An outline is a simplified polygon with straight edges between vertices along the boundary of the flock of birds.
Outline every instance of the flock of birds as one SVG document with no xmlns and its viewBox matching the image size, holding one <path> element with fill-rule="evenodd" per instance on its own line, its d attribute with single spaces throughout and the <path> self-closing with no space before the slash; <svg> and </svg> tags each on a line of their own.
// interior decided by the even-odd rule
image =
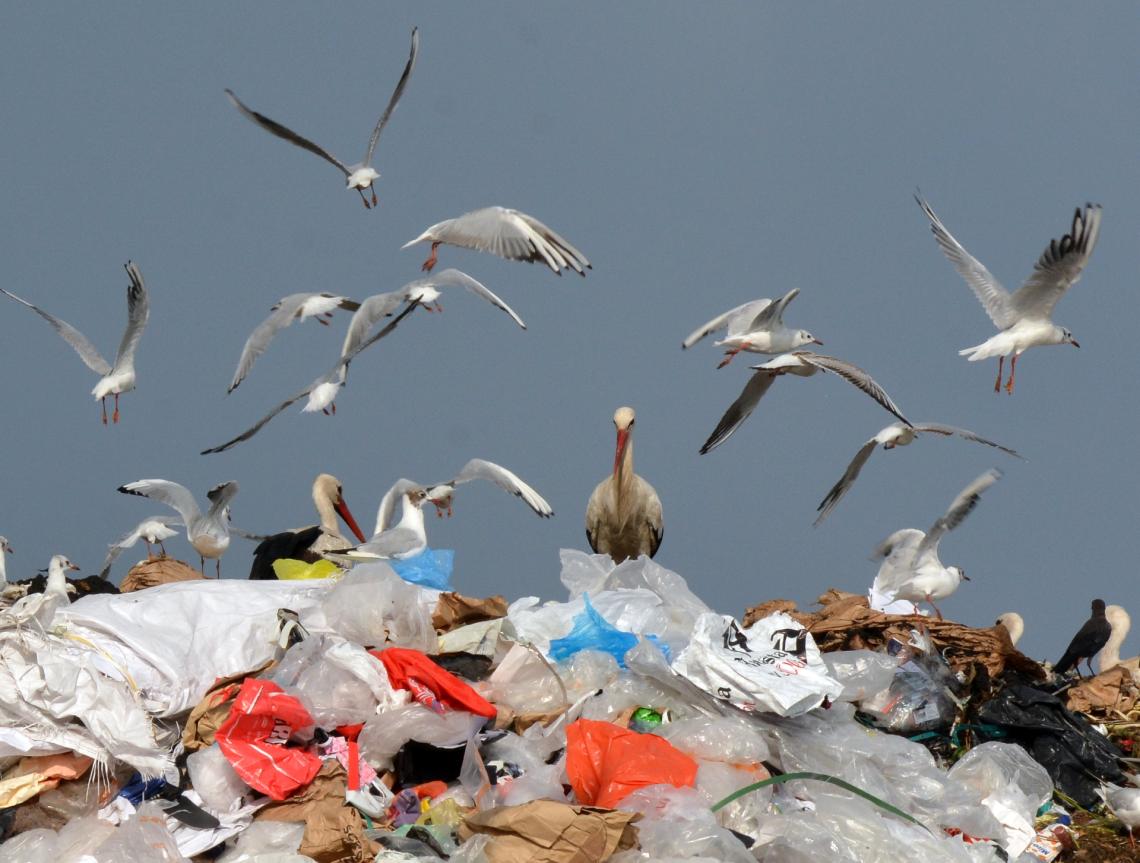
<svg viewBox="0 0 1140 863">
<path fill-rule="evenodd" d="M 491 206 L 434 224 L 403 246 L 429 243 L 430 252 L 421 269 L 428 274 L 395 290 L 358 300 L 329 293 L 297 293 L 281 298 L 245 341 L 227 392 L 237 389 L 283 329 L 310 319 L 327 326 L 337 310 L 353 314 L 338 352 L 323 375 L 273 408 L 247 430 L 201 453 L 219 453 L 247 441 L 292 404 L 305 399 L 304 411 L 332 414 L 354 358 L 389 334 L 416 309 L 439 310 L 443 292 L 460 288 L 493 305 L 524 330 L 527 324 L 511 306 L 475 278 L 454 268 L 435 272 L 440 246 L 453 245 L 585 276 L 592 264 L 577 248 L 537 218 L 510 208 Z M 819 504 L 815 524 L 820 525 L 850 491 L 874 451 L 908 445 L 919 437 L 957 437 L 1021 458 L 1015 450 L 965 429 L 936 422 L 913 423 L 868 372 L 851 362 L 809 349 L 824 344 L 809 331 L 785 325 L 784 316 L 799 291 L 793 288 L 778 299 L 755 299 L 716 316 L 685 337 L 681 348 L 688 349 L 723 330 L 721 369 L 742 352 L 773 357 L 751 367 L 752 374 L 699 451 L 704 455 L 726 442 L 749 416 L 779 377 L 835 374 L 888 410 L 895 420 L 866 441 Z M 414 557 L 427 547 L 422 509 L 428 504 L 449 515 L 456 486 L 476 479 L 487 480 L 521 499 L 541 518 L 553 515 L 552 507 L 531 487 L 504 466 L 473 458 L 450 480 L 429 485 L 401 478 L 384 495 L 371 536 L 365 536 L 345 504 L 340 481 L 324 473 L 312 488 L 319 524 L 259 538 L 250 577 L 271 577 L 274 559 L 327 557 L 345 566 L 359 560 Z M 1079 278 L 1096 245 L 1102 212 L 1098 204 L 1076 209 L 1068 233 L 1050 241 L 1021 288 L 1011 293 L 953 237 L 928 203 L 915 194 L 938 245 L 980 301 L 999 333 L 960 353 L 972 361 L 999 358 L 995 392 L 1001 391 L 1005 359 L 1011 360 L 1005 392 L 1013 393 L 1018 358 L 1031 347 L 1061 343 L 1080 347 L 1070 331 L 1052 322 L 1054 305 Z M 661 501 L 651 484 L 634 472 L 632 436 L 636 413 L 623 406 L 613 416 L 617 436 L 612 472 L 596 487 L 586 506 L 586 534 L 592 549 L 618 560 L 656 554 L 664 533 Z M 905 529 L 886 537 L 874 553 L 882 561 L 874 588 L 893 600 L 934 603 L 950 595 L 966 577 L 961 568 L 943 565 L 938 554 L 941 538 L 960 524 L 1002 474 L 995 468 L 969 483 L 927 530 Z M 101 573 L 105 578 L 118 555 L 142 539 L 149 551 L 183 529 L 205 572 L 205 560 L 214 560 L 217 575 L 231 538 L 230 505 L 239 488 L 231 481 L 209 489 L 204 511 L 187 488 L 165 479 L 143 479 L 120 486 L 117 490 L 165 504 L 177 514 L 148 517 L 113 544 Z M 41 316 L 100 378 L 92 393 L 102 406 L 102 423 L 108 424 L 106 399 L 114 398 L 110 423 L 120 422 L 119 397 L 136 387 L 135 355 L 150 315 L 150 300 L 140 267 L 128 261 L 127 324 L 113 363 L 108 363 L 78 329 L 31 302 L 3 289 L 2 293 Z M 359 163 L 348 165 L 322 146 L 252 108 L 227 89 L 225 94 L 240 114 L 265 131 L 315 155 L 337 168 L 368 210 L 377 206 L 375 149 L 411 79 L 419 53 L 420 31 L 413 29 L 408 59 Z M 0 575 L 8 546 L 0 541 Z M 337 518 L 342 518 L 353 538 L 341 533 Z"/>
</svg>

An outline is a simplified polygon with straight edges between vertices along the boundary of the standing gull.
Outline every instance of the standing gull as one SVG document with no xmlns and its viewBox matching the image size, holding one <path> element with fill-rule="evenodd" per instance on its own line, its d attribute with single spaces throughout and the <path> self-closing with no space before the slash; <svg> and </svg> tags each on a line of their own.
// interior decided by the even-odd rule
<svg viewBox="0 0 1140 863">
<path fill-rule="evenodd" d="M 621 407 L 614 413 L 613 422 L 617 433 L 613 472 L 596 486 L 588 501 L 585 518 L 587 538 L 594 553 L 607 554 L 617 563 L 644 555 L 655 556 L 663 537 L 662 503 L 653 487 L 634 472 L 632 436 L 636 412 L 630 407 Z"/>
<path fill-rule="evenodd" d="M 99 573 L 100 578 L 107 579 L 112 566 L 123 551 L 134 546 L 140 538 L 147 545 L 147 561 L 152 559 L 152 544 L 158 544 L 162 553 L 162 557 L 166 557 L 164 541 L 177 535 L 178 531 L 174 530 L 172 526 L 182 526 L 182 520 L 176 516 L 152 516 L 143 520 L 133 529 L 121 537 L 109 547 L 109 552 Z"/>
<path fill-rule="evenodd" d="M 114 364 L 109 364 L 85 336 L 69 324 L 10 292 L 0 289 L 2 293 L 31 309 L 47 321 L 66 342 L 72 346 L 86 365 L 101 377 L 92 392 L 94 398 L 102 402 L 102 423 L 108 424 L 105 400 L 108 395 L 114 395 L 113 423 L 119 422 L 119 395 L 135 388 L 136 378 L 134 360 L 136 349 L 149 315 L 149 299 L 140 270 L 132 261 L 124 265 L 131 282 L 127 290 L 128 322 L 120 343 Z"/>
<path fill-rule="evenodd" d="M 957 527 L 978 504 L 981 494 L 1002 476 L 999 470 L 991 469 L 975 479 L 957 495 L 946 512 L 936 520 L 926 532 L 912 528 L 899 530 L 887 537 L 873 552 L 872 559 L 883 559 L 872 589 L 895 599 L 907 600 L 916 603 L 924 600 L 930 604 L 940 620 L 943 616 L 934 602 L 950 596 L 964 579 L 969 580 L 962 569 L 956 566 L 946 567 L 939 558 L 938 547 L 943 535 Z"/>
<path fill-rule="evenodd" d="M 291 324 L 295 320 L 302 322 L 310 317 L 327 326 L 334 310 L 338 308 L 355 312 L 360 308 L 360 304 L 348 298 L 327 293 L 297 293 L 282 298 L 272 308 L 272 313 L 252 331 L 244 346 L 232 381 L 226 392 L 232 392 L 249 373 L 255 361 L 267 348 L 270 342 L 278 332 Z"/>
<path fill-rule="evenodd" d="M 46 629 L 50 624 L 58 607 L 70 604 L 66 574 L 67 570 L 79 570 L 78 566 L 71 562 L 65 555 L 57 554 L 50 559 L 45 589 L 42 593 L 27 594 L 19 599 L 10 607 L 0 612 L 0 625 L 24 625 L 33 622 Z"/>
<path fill-rule="evenodd" d="M 437 249 L 443 243 L 490 253 L 508 260 L 545 263 L 557 276 L 564 269 L 572 269 L 585 277 L 585 269 L 592 269 L 591 264 L 576 248 L 536 218 L 516 210 L 499 206 L 492 206 L 467 213 L 461 216 L 434 224 L 401 248 L 406 248 L 421 242 L 431 242 L 431 253 L 421 268 L 429 272 L 437 263 Z"/>
<path fill-rule="evenodd" d="M 1107 644 L 1113 628 L 1106 616 L 1106 603 L 1098 598 L 1091 601 L 1091 616 L 1081 627 L 1073 638 L 1053 670 L 1056 675 L 1062 675 L 1074 667 L 1080 676 L 1079 662 L 1085 661 L 1091 674 L 1095 674 L 1090 661 Z"/>
<path fill-rule="evenodd" d="M 778 356 L 769 362 L 751 367 L 755 371 L 738 397 L 726 411 L 711 435 L 700 449 L 700 454 L 706 454 L 729 438 L 754 410 L 760 400 L 778 377 L 789 374 L 808 378 L 820 371 L 831 372 L 838 375 L 868 395 L 906 424 L 911 425 L 890 397 L 864 370 L 846 361 L 808 351 L 797 351 Z"/>
<path fill-rule="evenodd" d="M 1131 847 L 1135 848 L 1135 841 L 1133 835 L 1133 829 L 1140 825 L 1140 788 L 1135 787 L 1119 786 L 1110 783 L 1106 783 L 1096 790 L 1112 814 L 1127 828 Z"/>
<path fill-rule="evenodd" d="M 368 542 L 354 548 L 326 556 L 335 561 L 340 554 L 352 560 L 402 559 L 416 556 L 427 548 L 427 544 L 422 507 L 427 501 L 426 490 L 416 482 L 401 478 L 387 492 L 381 502 L 373 535 Z M 396 500 L 402 503 L 402 517 L 395 525 L 391 524 Z"/>
<path fill-rule="evenodd" d="M 6 537 L 0 535 L 0 590 L 7 584 L 6 567 L 6 555 L 14 553 Z"/>
<path fill-rule="evenodd" d="M 209 558 L 216 560 L 216 575 L 220 578 L 220 558 L 226 551 L 230 543 L 228 504 L 238 491 L 238 484 L 232 481 L 220 484 L 209 490 L 206 495 L 212 505 L 203 515 L 190 491 L 180 484 L 162 479 L 144 479 L 120 486 L 117 490 L 122 493 L 141 496 L 163 503 L 178 512 L 182 522 L 186 527 L 187 539 L 200 555 L 200 568 L 204 575 L 204 559 Z"/>
<path fill-rule="evenodd" d="M 364 193 L 365 188 L 371 190 L 371 206 L 377 206 L 378 200 L 373 184 L 381 175 L 371 165 L 379 137 L 399 102 L 415 64 L 419 46 L 419 36 L 418 27 L 412 30 L 410 54 L 406 65 L 386 108 L 373 129 L 364 158 L 359 164 L 347 166 L 326 150 L 281 124 L 249 108 L 239 100 L 232 90 L 226 89 L 226 94 L 234 105 L 242 114 L 268 132 L 310 152 L 324 159 L 336 167 L 346 176 L 346 188 L 357 190 L 365 207 L 370 208 L 369 200 Z"/>
<path fill-rule="evenodd" d="M 998 356 L 999 366 L 994 392 L 1000 391 L 1004 357 L 1011 356 L 1010 375 L 1004 389 L 1012 395 L 1017 358 L 1032 346 L 1067 343 L 1080 348 L 1070 331 L 1053 323 L 1051 316 L 1055 305 L 1071 285 L 1077 282 L 1095 246 L 1100 227 L 1101 205 L 1088 204 L 1076 209 L 1069 234 L 1051 241 L 1034 266 L 1034 271 L 1020 288 L 1012 294 L 950 234 L 926 201 L 916 194 L 916 200 L 931 222 L 931 230 L 943 252 L 971 288 L 1000 332 L 983 343 L 958 351 L 972 362 Z"/>
<path fill-rule="evenodd" d="M 861 470 L 877 446 L 881 445 L 884 450 L 890 450 L 896 447 L 908 445 L 922 433 L 938 434 L 945 437 L 958 436 L 966 440 L 996 448 L 1014 457 L 1022 458 L 1016 451 L 979 436 L 970 431 L 936 423 L 921 423 L 911 426 L 900 423 L 894 423 L 882 429 L 861 447 L 849 464 L 844 474 L 826 495 L 817 508 L 819 514 L 814 523 L 817 527 L 827 517 L 855 482 Z"/>
<path fill-rule="evenodd" d="M 806 344 L 824 344 L 806 330 L 791 330 L 784 325 L 783 316 L 786 306 L 799 294 L 799 289 L 795 287 L 778 300 L 760 299 L 745 303 L 718 316 L 691 333 L 682 343 L 683 350 L 690 348 L 712 333 L 727 327 L 726 338 L 715 342 L 715 346 L 727 346 L 724 358 L 718 365 L 718 369 L 728 365 L 739 352 L 744 351 L 766 354 L 777 354 L 789 352 Z"/>
</svg>

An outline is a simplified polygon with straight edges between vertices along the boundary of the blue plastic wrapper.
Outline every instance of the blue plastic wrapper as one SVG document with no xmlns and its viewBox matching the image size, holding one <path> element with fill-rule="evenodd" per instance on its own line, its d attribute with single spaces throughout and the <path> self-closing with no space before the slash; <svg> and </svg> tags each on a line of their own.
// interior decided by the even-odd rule
<svg viewBox="0 0 1140 863">
<path fill-rule="evenodd" d="M 556 661 L 561 661 L 582 650 L 595 650 L 607 653 L 613 656 L 621 667 L 625 667 L 624 657 L 626 652 L 638 643 L 639 637 L 635 634 L 617 629 L 607 621 L 592 607 L 588 595 L 583 594 L 585 610 L 574 619 L 572 630 L 565 637 L 550 641 L 550 657 Z M 670 659 L 668 647 L 655 636 L 650 635 L 646 637 L 653 643 Z"/>
<path fill-rule="evenodd" d="M 387 561 L 398 575 L 406 581 L 423 586 L 443 590 L 451 590 L 450 580 L 453 568 L 455 551 L 451 549 L 428 549 L 415 556 L 400 560 L 391 560 Z"/>
</svg>

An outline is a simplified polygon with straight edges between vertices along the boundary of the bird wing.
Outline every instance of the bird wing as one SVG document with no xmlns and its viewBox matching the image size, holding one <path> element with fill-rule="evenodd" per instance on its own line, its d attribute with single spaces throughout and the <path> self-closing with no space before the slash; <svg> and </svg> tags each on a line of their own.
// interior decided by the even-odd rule
<svg viewBox="0 0 1140 863">
<path fill-rule="evenodd" d="M 131 282 L 127 289 L 128 321 L 117 352 L 114 367 L 115 371 L 133 365 L 135 352 L 149 316 L 149 296 L 140 270 L 132 261 L 128 261 L 125 267 Z"/>
<path fill-rule="evenodd" d="M 112 368 L 83 334 L 69 324 L 10 292 L 0 288 L 0 292 L 31 309 L 49 323 L 64 340 L 73 347 L 83 361 L 91 370 L 100 375 L 106 375 L 110 373 Z"/>
<path fill-rule="evenodd" d="M 1011 296 L 1012 305 L 1019 315 L 1050 317 L 1056 304 L 1071 285 L 1078 281 L 1096 243 L 1100 229 L 1101 205 L 1086 204 L 1084 210 L 1077 208 L 1074 215 L 1071 230 L 1059 240 L 1053 238 L 1035 264 L 1034 271 L 1024 284 Z"/>
<path fill-rule="evenodd" d="M 211 501 L 211 507 L 208 515 L 213 515 L 223 509 L 237 493 L 239 489 L 237 481 L 228 481 L 218 484 L 206 492 L 207 499 Z"/>
<path fill-rule="evenodd" d="M 553 515 L 553 510 L 546 500 L 534 489 L 509 470 L 495 463 L 474 457 L 468 462 L 450 484 L 456 485 L 477 479 L 490 481 L 508 493 L 519 497 L 540 517 L 548 518 Z"/>
<path fill-rule="evenodd" d="M 911 528 L 897 530 L 889 536 L 874 549 L 871 556 L 872 560 L 894 558 L 898 559 L 902 555 L 917 549 L 924 536 L 922 531 Z"/>
<path fill-rule="evenodd" d="M 748 326 L 748 331 L 767 330 L 779 326 L 782 322 L 784 312 L 788 304 L 798 296 L 799 288 L 793 288 L 778 300 L 769 302 L 766 306 L 759 310 Z"/>
<path fill-rule="evenodd" d="M 682 349 L 690 348 L 707 336 L 727 326 L 731 327 L 734 322 L 740 319 L 750 320 L 762 309 L 771 303 L 771 300 L 759 299 L 742 304 L 723 313 L 702 325 L 687 336 L 682 343 Z"/>
<path fill-rule="evenodd" d="M 346 357 L 354 355 L 358 347 L 362 345 L 375 323 L 383 317 L 387 317 L 404 301 L 405 291 L 401 290 L 373 295 L 362 301 L 351 319 L 342 347 L 341 356 Z"/>
<path fill-rule="evenodd" d="M 415 64 L 419 48 L 419 34 L 418 27 L 414 27 L 411 36 L 411 46 L 409 58 L 402 74 L 391 96 L 388 104 L 373 130 L 371 135 L 366 153 L 362 164 L 367 165 L 371 164 L 376 146 L 380 135 L 390 118 L 402 96 Z"/>
<path fill-rule="evenodd" d="M 944 254 L 971 288 L 996 326 L 1003 330 L 1015 323 L 1019 316 L 1009 293 L 992 274 L 952 236 L 925 200 L 916 194 L 916 200 L 931 222 L 931 230 Z"/>
<path fill-rule="evenodd" d="M 819 514 L 812 525 L 817 526 L 826 518 L 851 487 L 878 444 L 877 438 L 872 438 L 863 445 L 851 461 L 842 477 L 829 491 L 817 508 Z"/>
<path fill-rule="evenodd" d="M 478 281 L 465 273 L 454 268 L 450 268 L 442 271 L 437 274 L 414 281 L 404 286 L 401 290 L 407 293 L 417 288 L 429 287 L 436 288 L 462 287 L 485 300 L 506 313 L 521 328 L 526 329 L 526 325 L 516 312 L 500 298 Z"/>
<path fill-rule="evenodd" d="M 921 423 L 914 426 L 915 430 L 921 432 L 928 432 L 945 436 L 958 436 L 966 440 L 986 445 L 1000 450 L 1012 456 L 1024 459 L 1017 451 L 982 437 L 968 430 L 936 423 Z"/>
<path fill-rule="evenodd" d="M 942 535 L 960 525 L 979 502 L 981 493 L 1000 479 L 1003 473 L 995 468 L 987 471 L 968 484 L 955 498 L 945 513 L 937 519 L 926 533 L 916 555 L 920 556 L 936 547 Z"/>
<path fill-rule="evenodd" d="M 271 314 L 255 328 L 245 342 L 233 379 L 227 390 L 227 394 L 233 391 L 246 377 L 255 361 L 267 348 L 270 342 L 279 331 L 292 323 L 298 311 L 308 299 L 317 295 L 312 293 L 297 293 L 282 298 L 275 306 Z"/>
<path fill-rule="evenodd" d="M 873 582 L 873 589 L 884 594 L 896 594 L 912 574 L 916 553 L 924 537 L 923 531 L 911 528 L 896 531 L 886 538 L 872 553 L 872 560 L 883 560 Z"/>
<path fill-rule="evenodd" d="M 191 492 L 181 484 L 163 479 L 144 479 L 120 486 L 117 490 L 122 493 L 146 497 L 164 504 L 178 512 L 184 524 L 189 525 L 200 516 L 199 507 Z"/>
<path fill-rule="evenodd" d="M 353 548 L 343 550 L 335 553 L 354 559 L 390 558 L 408 551 L 418 545 L 420 541 L 415 531 L 410 528 L 397 526 L 389 529 L 374 537 L 368 542 Z"/>
<path fill-rule="evenodd" d="M 233 104 L 242 114 L 268 132 L 316 155 L 324 159 L 342 171 L 346 177 L 350 174 L 349 169 L 339 160 L 323 148 L 281 124 L 249 108 L 238 99 L 231 89 L 226 89 L 225 93 Z"/>
<path fill-rule="evenodd" d="M 706 454 L 729 438 L 754 410 L 759 401 L 771 386 L 780 373 L 760 368 L 751 377 L 736 400 L 731 404 L 722 417 L 713 432 L 700 449 L 700 454 Z"/>
<path fill-rule="evenodd" d="M 180 526 L 184 523 L 180 517 L 172 516 L 151 516 L 144 519 L 130 531 L 126 533 L 109 546 L 109 552 L 97 577 L 106 579 L 114 562 L 124 550 L 134 546 L 142 535 L 142 528 L 148 522 L 158 522 L 170 526 Z"/>
<path fill-rule="evenodd" d="M 798 351 L 793 354 L 807 363 L 823 370 L 835 373 L 868 395 L 908 426 L 912 425 L 885 391 L 866 371 L 844 360 L 808 351 Z"/>
<path fill-rule="evenodd" d="M 373 536 L 377 536 L 388 530 L 394 524 L 396 504 L 407 491 L 424 488 L 421 484 L 406 478 L 400 478 L 390 487 L 384 495 L 379 506 Z"/>
<path fill-rule="evenodd" d="M 517 211 L 513 211 L 532 233 L 531 241 L 537 251 L 542 254 L 548 264 L 556 273 L 560 274 L 559 269 L 555 264 L 560 263 L 563 268 L 572 268 L 581 275 L 585 275 L 584 269 L 592 269 L 591 265 L 584 255 L 558 234 L 536 218 Z"/>
</svg>

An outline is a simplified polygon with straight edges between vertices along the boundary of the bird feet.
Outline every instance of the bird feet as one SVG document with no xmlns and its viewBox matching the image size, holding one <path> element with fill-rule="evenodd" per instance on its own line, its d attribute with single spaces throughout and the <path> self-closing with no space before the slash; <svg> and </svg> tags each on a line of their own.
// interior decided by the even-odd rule
<svg viewBox="0 0 1140 863">
<path fill-rule="evenodd" d="M 939 621 L 943 621 L 943 616 L 941 612 L 935 604 L 930 595 L 928 593 L 925 597 L 925 599 L 930 605 L 935 612 L 936 616 Z"/>
<path fill-rule="evenodd" d="M 440 243 L 432 243 L 431 250 L 429 257 L 424 262 L 420 268 L 424 271 L 430 272 L 437 262 L 437 250 Z"/>
<path fill-rule="evenodd" d="M 718 369 L 722 368 L 730 364 L 733 358 L 742 350 L 738 348 L 727 351 L 726 350 L 725 357 L 717 366 Z"/>
</svg>

